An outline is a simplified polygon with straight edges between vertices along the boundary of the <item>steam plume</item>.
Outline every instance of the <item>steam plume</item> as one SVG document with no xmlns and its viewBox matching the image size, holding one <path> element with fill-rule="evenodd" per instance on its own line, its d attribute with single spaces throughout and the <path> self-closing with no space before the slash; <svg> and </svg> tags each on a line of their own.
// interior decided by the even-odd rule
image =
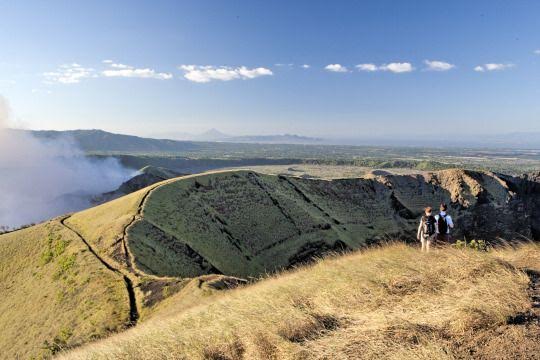
<svg viewBox="0 0 540 360">
<path fill-rule="evenodd" d="M 122 167 L 116 159 L 94 160 L 89 158 L 69 139 L 47 141 L 38 139 L 26 131 L 9 129 L 10 111 L 6 100 L 0 96 L 0 226 L 15 227 L 44 220 L 64 213 L 82 209 L 89 206 L 91 197 L 115 189 L 130 176 L 130 171 Z"/>
</svg>

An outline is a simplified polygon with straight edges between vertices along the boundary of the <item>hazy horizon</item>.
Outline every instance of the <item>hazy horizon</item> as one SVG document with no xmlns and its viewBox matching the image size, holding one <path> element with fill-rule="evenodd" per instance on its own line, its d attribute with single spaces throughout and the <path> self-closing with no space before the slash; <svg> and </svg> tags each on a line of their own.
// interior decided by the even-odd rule
<svg viewBox="0 0 540 360">
<path fill-rule="evenodd" d="M 98 130 L 117 134 L 142 137 L 151 138 L 176 139 L 184 135 L 197 137 L 215 131 L 225 136 L 236 137 L 265 136 L 297 136 L 325 140 L 375 139 L 391 139 L 402 140 L 422 138 L 426 137 L 436 139 L 437 132 L 422 134 L 417 134 L 413 136 L 406 134 L 394 134 L 384 133 L 375 135 L 371 134 L 358 134 L 357 136 L 345 135 L 335 135 L 325 136 L 324 134 L 318 135 L 309 135 L 309 131 L 305 133 L 297 132 L 276 131 L 244 132 L 233 133 L 223 131 L 219 128 L 206 128 L 201 131 L 162 131 L 143 133 L 132 132 L 127 129 L 124 131 L 115 131 L 104 128 L 88 127 L 59 129 L 42 127 L 29 128 L 19 124 L 12 124 L 11 128 L 17 130 L 40 131 L 71 131 L 86 130 L 84 131 Z M 466 134 L 460 133 L 466 138 L 474 138 L 482 136 L 499 136 L 528 134 L 533 135 L 540 134 L 540 131 L 514 131 L 486 133 L 479 132 L 475 133 L 469 132 Z M 459 134 L 445 133 L 442 138 L 449 138 L 454 137 Z"/>
<path fill-rule="evenodd" d="M 465 134 L 459 137 L 450 135 L 452 134 L 427 136 L 423 135 L 409 136 L 395 136 L 389 135 L 375 136 L 369 135 L 354 137 L 313 137 L 298 133 L 242 134 L 223 133 L 218 129 L 213 128 L 201 133 L 173 132 L 157 133 L 146 135 L 141 135 L 129 133 L 111 132 L 97 128 L 57 130 L 44 129 L 10 128 L 15 131 L 44 132 L 55 131 L 59 132 L 86 131 L 101 131 L 118 135 L 134 136 L 147 139 L 156 139 L 197 142 L 215 142 L 277 144 L 292 144 L 315 145 L 357 146 L 406 147 L 448 148 L 461 149 L 470 148 L 498 150 L 510 149 L 519 150 L 540 150 L 540 132 L 520 132 L 493 134 L 494 135 Z M 71 135 L 65 139 L 72 140 Z"/>
</svg>

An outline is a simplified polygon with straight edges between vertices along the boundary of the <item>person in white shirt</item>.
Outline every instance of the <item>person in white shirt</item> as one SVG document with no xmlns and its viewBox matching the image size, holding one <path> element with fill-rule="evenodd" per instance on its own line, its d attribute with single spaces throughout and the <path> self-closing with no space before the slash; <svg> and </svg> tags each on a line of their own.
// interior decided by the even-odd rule
<svg viewBox="0 0 540 360">
<path fill-rule="evenodd" d="M 435 216 L 437 223 L 437 231 L 438 237 L 437 235 L 438 240 L 448 243 L 452 243 L 451 229 L 455 227 L 451 216 L 447 212 L 447 206 L 444 202 L 440 206 L 440 213 Z"/>
</svg>

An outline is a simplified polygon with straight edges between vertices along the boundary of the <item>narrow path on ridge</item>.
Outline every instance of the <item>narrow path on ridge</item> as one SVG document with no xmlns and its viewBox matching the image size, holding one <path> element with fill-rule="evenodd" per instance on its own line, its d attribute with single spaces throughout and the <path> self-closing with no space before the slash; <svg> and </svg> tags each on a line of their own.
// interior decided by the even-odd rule
<svg viewBox="0 0 540 360">
<path fill-rule="evenodd" d="M 128 326 L 135 326 L 139 318 L 139 312 L 137 306 L 137 302 L 134 289 L 133 283 L 131 279 L 119 269 L 110 264 L 106 261 L 100 256 L 96 252 L 85 238 L 77 231 L 64 222 L 71 217 L 71 215 L 63 217 L 60 221 L 61 225 L 75 234 L 87 247 L 90 252 L 109 270 L 123 277 L 128 295 L 129 301 L 129 321 Z"/>
</svg>

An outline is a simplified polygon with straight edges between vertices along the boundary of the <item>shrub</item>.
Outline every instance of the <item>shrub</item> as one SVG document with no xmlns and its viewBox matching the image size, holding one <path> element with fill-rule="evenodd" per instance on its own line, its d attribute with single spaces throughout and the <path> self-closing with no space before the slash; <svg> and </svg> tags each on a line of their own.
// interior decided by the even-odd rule
<svg viewBox="0 0 540 360">
<path fill-rule="evenodd" d="M 455 244 L 454 245 L 455 248 L 460 249 L 469 249 L 479 251 L 488 251 L 489 249 L 489 244 L 484 240 L 478 240 L 474 239 L 469 242 L 465 240 L 457 240 Z"/>
</svg>

